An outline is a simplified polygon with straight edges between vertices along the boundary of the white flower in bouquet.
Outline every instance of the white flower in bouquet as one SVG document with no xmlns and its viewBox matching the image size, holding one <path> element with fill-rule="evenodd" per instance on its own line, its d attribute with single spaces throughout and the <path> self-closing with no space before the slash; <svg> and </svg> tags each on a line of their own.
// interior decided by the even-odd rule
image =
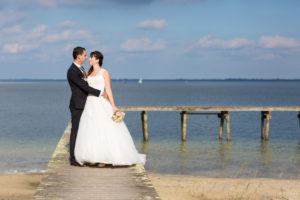
<svg viewBox="0 0 300 200">
<path fill-rule="evenodd" d="M 114 113 L 112 116 L 112 120 L 116 122 L 122 122 L 125 116 L 125 113 L 119 110 L 115 112 Z"/>
</svg>

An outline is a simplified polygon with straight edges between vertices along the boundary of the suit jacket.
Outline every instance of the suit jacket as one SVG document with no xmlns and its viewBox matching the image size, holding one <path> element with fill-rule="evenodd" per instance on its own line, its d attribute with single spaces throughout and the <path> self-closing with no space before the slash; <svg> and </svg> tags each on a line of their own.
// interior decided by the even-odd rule
<svg viewBox="0 0 300 200">
<path fill-rule="evenodd" d="M 68 70 L 67 75 L 68 82 L 70 86 L 72 92 L 72 96 L 71 96 L 69 108 L 72 109 L 84 109 L 84 108 L 88 94 L 91 94 L 95 96 L 99 96 L 100 94 L 100 90 L 95 89 L 87 85 L 89 84 L 84 80 L 84 75 L 78 67 L 73 63 L 72 64 Z"/>
</svg>

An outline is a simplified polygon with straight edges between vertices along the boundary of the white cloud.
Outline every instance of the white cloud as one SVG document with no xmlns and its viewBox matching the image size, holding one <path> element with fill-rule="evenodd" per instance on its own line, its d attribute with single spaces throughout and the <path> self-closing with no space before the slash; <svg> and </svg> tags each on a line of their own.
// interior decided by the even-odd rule
<svg viewBox="0 0 300 200">
<path fill-rule="evenodd" d="M 149 29 L 159 29 L 163 28 L 167 26 L 167 21 L 165 20 L 146 20 L 144 21 L 143 21 L 138 24 L 137 25 L 138 28 Z"/>
<path fill-rule="evenodd" d="M 65 30 L 61 32 L 56 32 L 47 34 L 43 37 L 41 41 L 44 42 L 49 43 L 53 43 L 57 42 L 66 41 L 77 39 L 86 39 L 91 38 L 91 36 L 90 32 L 83 30 L 79 30 L 73 31 L 75 30 Z"/>
<path fill-rule="evenodd" d="M 8 5 L 13 5 L 22 8 L 33 9 L 39 7 L 53 9 L 60 7 L 74 8 L 89 8 L 87 9 L 103 7 L 105 5 L 117 5 L 115 4 L 124 5 L 147 5 L 150 3 L 154 2 L 156 0 L 71 0 L 73 1 L 67 0 L 25 0 L 27 1 L 21 0 L 1 0 L 1 3 Z"/>
<path fill-rule="evenodd" d="M 270 60 L 275 59 L 281 57 L 272 53 L 268 53 L 257 57 L 256 56 L 256 60 Z"/>
<path fill-rule="evenodd" d="M 260 47 L 268 49 L 277 48 L 293 48 L 298 47 L 300 46 L 300 42 L 293 38 L 289 38 L 278 36 L 261 36 L 260 40 L 258 42 L 249 40 L 244 38 L 235 38 L 230 40 L 226 40 L 212 36 L 213 35 L 207 35 L 203 37 L 196 43 L 196 47 L 197 46 L 204 48 L 215 48 L 228 49 L 232 49 L 244 47 L 251 46 L 255 45 L 256 47 Z"/>
<path fill-rule="evenodd" d="M 31 51 L 30 50 L 38 48 L 40 46 L 37 44 L 27 44 L 11 43 L 7 43 L 9 44 L 4 44 L 3 48 L 2 49 L 2 53 L 15 53 L 27 51 Z"/>
<path fill-rule="evenodd" d="M 52 9 L 60 7 L 75 8 L 73 7 L 82 8 L 86 8 L 90 9 L 93 8 L 97 8 L 109 5 L 111 6 L 120 5 L 126 6 L 131 5 L 129 6 L 140 5 L 148 5 L 155 2 L 181 3 L 204 1 L 205 0 L 71 0 L 73 1 L 67 0 L 25 0 L 27 1 L 21 0 L 0 0 L 3 5 L 3 6 L 8 5 L 12 5 L 23 8 L 32 9 L 39 7 L 49 8 Z"/>
<path fill-rule="evenodd" d="M 89 31 L 83 30 L 74 30 L 70 28 L 66 29 L 59 26 L 61 24 L 51 26 L 49 27 L 43 24 L 33 27 L 32 29 L 24 27 L 23 31 L 21 25 L 17 25 L 3 29 L 2 29 L 0 37 L 0 51 L 5 54 L 13 54 L 22 52 L 23 53 L 27 53 L 33 50 L 40 48 L 43 50 L 48 48 L 53 45 L 61 46 L 61 51 L 67 43 L 75 43 L 79 40 L 85 40 L 87 43 L 91 41 L 93 35 Z"/>
<path fill-rule="evenodd" d="M 4 28 L 3 27 L 2 32 L 5 33 L 17 33 L 22 31 L 22 26 L 20 25 L 15 25 L 10 27 Z"/>
<path fill-rule="evenodd" d="M 121 49 L 125 51 L 153 51 L 164 50 L 166 47 L 166 43 L 165 41 L 161 39 L 154 41 L 152 41 L 148 38 L 141 38 L 139 39 L 129 39 L 124 42 L 121 46 Z"/>
<path fill-rule="evenodd" d="M 71 51 L 74 47 L 76 45 L 69 43 L 65 45 L 63 49 L 65 52 L 71 52 Z"/>
<path fill-rule="evenodd" d="M 5 44 L 2 49 L 2 53 L 17 53 L 19 48 L 19 45 L 16 43 L 12 43 L 14 44 Z"/>
<path fill-rule="evenodd" d="M 34 2 L 42 6 L 50 8 L 54 8 L 57 7 L 58 3 L 57 1 L 53 0 L 34 0 Z"/>
<path fill-rule="evenodd" d="M 20 20 L 26 16 L 27 15 L 21 12 L 11 11 L 0 11 L 0 26 L 5 26 L 10 25 L 14 23 L 15 23 Z"/>
<path fill-rule="evenodd" d="M 203 37 L 196 43 L 196 47 L 197 46 L 204 48 L 215 48 L 230 49 L 234 49 L 244 47 L 252 44 L 253 42 L 250 41 L 244 38 L 235 38 L 231 40 L 226 41 L 226 40 L 215 37 L 214 37 L 211 35 L 207 35 Z"/>
<path fill-rule="evenodd" d="M 44 37 L 43 37 L 41 41 L 43 42 L 50 43 L 54 43 L 59 42 L 66 39 L 69 34 L 69 32 L 67 31 L 66 31 L 59 33 L 55 33 L 49 34 Z"/>
<path fill-rule="evenodd" d="M 285 55 L 291 55 L 299 52 L 300 48 L 300 42 L 293 38 L 288 38 L 280 36 L 260 36 L 259 40 L 253 41 L 249 40 L 245 38 L 235 38 L 227 40 L 210 35 L 206 35 L 199 40 L 195 43 L 183 51 L 185 53 L 189 53 L 197 48 L 197 52 L 201 54 L 209 53 L 213 53 L 226 55 L 237 56 L 245 56 L 250 57 L 256 60 L 272 60 L 276 59 L 281 58 Z M 208 49 L 209 51 L 205 50 Z"/>
<path fill-rule="evenodd" d="M 245 46 L 252 45 L 250 44 L 254 43 L 244 38 L 236 38 L 234 39 L 229 41 L 228 43 L 228 47 L 231 48 L 239 48 Z"/>
<path fill-rule="evenodd" d="M 264 48 L 294 48 L 300 46 L 300 44 L 297 40 L 293 38 L 289 38 L 283 37 L 276 35 L 278 36 L 262 36 L 259 41 L 259 45 Z"/>
<path fill-rule="evenodd" d="M 70 39 L 92 39 L 93 41 L 93 37 L 92 35 L 89 31 L 83 30 L 78 30 L 74 31 L 73 29 L 72 34 L 70 37 Z"/>
<path fill-rule="evenodd" d="M 60 5 L 64 5 L 67 4 L 68 1 L 64 0 L 25 0 L 27 1 L 19 0 L 2 0 L 2 3 L 8 5 L 12 5 L 24 7 L 28 8 L 45 7 L 50 8 L 54 8 Z M 85 0 L 80 1 L 83 3 L 84 1 Z M 71 2 L 68 3 L 71 4 Z M 77 0 L 73 0 L 75 1 Z M 78 0 L 77 1 L 78 3 Z"/>
<path fill-rule="evenodd" d="M 46 36 L 42 38 L 42 42 L 52 43 L 56 42 L 67 41 L 75 39 L 82 39 L 91 37 L 91 35 L 88 31 L 80 30 L 75 31 L 73 30 L 63 30 L 65 31 L 52 33 L 45 35 Z"/>
<path fill-rule="evenodd" d="M 64 28 L 68 28 L 73 27 L 77 24 L 76 23 L 68 20 L 66 21 L 62 22 L 57 26 Z"/>
<path fill-rule="evenodd" d="M 27 33 L 25 35 L 24 33 L 25 39 L 37 39 L 43 36 L 48 27 L 46 25 L 42 24 L 40 25 L 39 25 L 34 28 Z"/>
</svg>

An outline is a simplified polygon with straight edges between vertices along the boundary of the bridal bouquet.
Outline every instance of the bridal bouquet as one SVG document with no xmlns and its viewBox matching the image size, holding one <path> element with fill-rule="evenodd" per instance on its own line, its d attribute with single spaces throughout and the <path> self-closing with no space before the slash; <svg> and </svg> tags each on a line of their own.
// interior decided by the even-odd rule
<svg viewBox="0 0 300 200">
<path fill-rule="evenodd" d="M 125 113 L 119 110 L 115 112 L 114 113 L 112 116 L 112 120 L 116 122 L 122 122 L 123 118 L 124 120 L 125 114 Z"/>
</svg>

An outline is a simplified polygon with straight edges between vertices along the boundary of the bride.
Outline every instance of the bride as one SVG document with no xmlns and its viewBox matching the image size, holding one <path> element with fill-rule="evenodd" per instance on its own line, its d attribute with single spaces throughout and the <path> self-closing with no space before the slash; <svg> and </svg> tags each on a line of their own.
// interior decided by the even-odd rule
<svg viewBox="0 0 300 200">
<path fill-rule="evenodd" d="M 75 157 L 78 163 L 82 165 L 86 162 L 89 163 L 96 163 L 111 164 L 115 166 L 126 165 L 132 165 L 137 163 L 141 163 L 145 164 L 146 160 L 146 156 L 143 154 L 139 154 L 136 149 L 130 134 L 124 122 L 114 122 L 111 118 L 114 112 L 118 110 L 115 104 L 111 87 L 111 81 L 109 72 L 102 68 L 103 56 L 99 51 L 95 51 L 90 54 L 89 63 L 91 67 L 87 73 L 87 81 L 90 86 L 103 92 L 105 90 L 110 100 L 108 101 L 100 95 L 98 97 L 91 95 L 88 96 L 80 121 L 77 136 L 75 147 Z"/>
</svg>

